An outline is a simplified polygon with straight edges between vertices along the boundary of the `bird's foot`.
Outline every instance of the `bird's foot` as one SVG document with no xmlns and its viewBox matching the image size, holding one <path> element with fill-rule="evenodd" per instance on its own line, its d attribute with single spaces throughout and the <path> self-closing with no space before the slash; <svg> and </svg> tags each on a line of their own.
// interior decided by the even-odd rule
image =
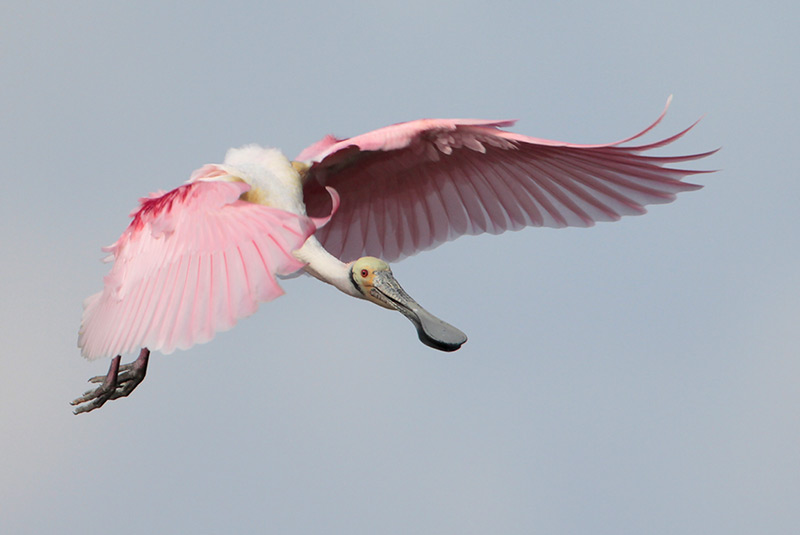
<svg viewBox="0 0 800 535">
<path fill-rule="evenodd" d="M 131 363 L 120 366 L 121 356 L 119 355 L 114 358 L 107 374 L 90 378 L 88 382 L 101 384 L 95 389 L 89 390 L 83 395 L 72 401 L 70 405 L 77 406 L 73 414 L 80 414 L 102 407 L 106 401 L 128 396 L 144 379 L 146 374 L 150 351 L 146 348 L 142 348 L 139 357 Z"/>
</svg>

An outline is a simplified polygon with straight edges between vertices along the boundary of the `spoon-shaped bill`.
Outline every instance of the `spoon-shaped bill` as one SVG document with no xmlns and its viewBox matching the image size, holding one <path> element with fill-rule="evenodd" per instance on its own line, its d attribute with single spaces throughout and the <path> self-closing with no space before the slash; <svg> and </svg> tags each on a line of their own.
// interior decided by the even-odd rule
<svg viewBox="0 0 800 535">
<path fill-rule="evenodd" d="M 406 316 L 416 327 L 420 341 L 432 348 L 448 352 L 457 350 L 467 341 L 467 337 L 462 331 L 438 318 L 426 310 L 403 290 L 390 271 L 375 272 L 375 278 L 371 292 L 372 296 L 386 303 Z"/>
</svg>

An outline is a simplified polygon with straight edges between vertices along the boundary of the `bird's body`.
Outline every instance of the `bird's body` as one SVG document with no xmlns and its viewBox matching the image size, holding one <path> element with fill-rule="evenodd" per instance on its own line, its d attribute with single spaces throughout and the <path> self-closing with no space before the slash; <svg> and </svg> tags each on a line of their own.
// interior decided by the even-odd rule
<svg viewBox="0 0 800 535">
<path fill-rule="evenodd" d="M 576 145 L 527 137 L 502 130 L 513 121 L 451 120 L 430 119 L 401 123 L 343 141 L 329 136 L 304 150 L 293 163 L 279 151 L 252 145 L 229 151 L 223 163 L 206 165 L 194 172 L 187 184 L 142 200 L 123 236 L 108 249 L 114 262 L 102 292 L 87 299 L 78 340 L 86 358 L 115 357 L 108 375 L 92 379 L 104 384 L 72 403 L 83 404 L 76 412 L 86 412 L 129 393 L 144 377 L 150 349 L 166 353 L 210 340 L 216 332 L 231 328 L 238 320 L 255 312 L 258 305 L 284 293 L 275 279 L 302 270 L 348 294 L 403 313 L 416 325 L 421 342 L 440 350 L 455 351 L 467 340 L 462 332 L 425 311 L 397 284 L 386 261 L 394 261 L 466 234 L 495 233 L 531 226 L 585 226 L 643 212 L 646 204 L 670 202 L 678 192 L 699 188 L 681 179 L 698 172 L 673 168 L 667 165 L 698 159 L 711 153 L 672 157 L 652 156 L 643 152 L 668 144 L 689 130 L 650 145 L 619 146 L 651 130 L 663 115 L 642 133 L 619 142 L 601 145 Z M 142 349 L 135 364 L 119 368 L 119 355 Z"/>
</svg>

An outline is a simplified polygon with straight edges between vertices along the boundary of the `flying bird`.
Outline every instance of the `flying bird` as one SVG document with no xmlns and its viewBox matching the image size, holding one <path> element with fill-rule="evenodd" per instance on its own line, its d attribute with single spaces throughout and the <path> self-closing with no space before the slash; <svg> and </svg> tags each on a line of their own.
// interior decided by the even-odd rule
<svg viewBox="0 0 800 535">
<path fill-rule="evenodd" d="M 678 156 L 658 156 L 648 153 L 680 138 L 695 125 L 655 143 L 633 145 L 629 144 L 655 127 L 666 113 L 670 101 L 655 122 L 638 134 L 614 143 L 581 145 L 534 138 L 506 131 L 515 121 L 456 119 L 425 119 L 397 124 L 344 140 L 328 135 L 290 161 L 279 150 L 252 145 L 229 150 L 222 164 L 208 164 L 195 171 L 186 183 L 168 192 L 160 191 L 140 200 L 127 229 L 114 244 L 104 249 L 113 264 L 101 292 L 86 298 L 78 340 L 84 358 L 113 357 L 107 374 L 89 379 L 99 386 L 73 401 L 76 415 L 101 407 L 106 401 L 129 395 L 145 377 L 150 351 L 169 353 L 208 341 L 283 292 L 276 279 L 303 271 L 351 296 L 403 313 L 414 325 L 423 344 L 442 351 L 456 351 L 468 340 L 464 333 L 425 310 L 396 281 L 388 264 L 466 234 L 496 233 L 528 227 L 583 227 L 645 212 L 645 205 L 671 202 L 678 193 L 702 187 L 682 180 L 701 171 L 680 168 L 675 165 L 705 157 L 716 151 Z M 140 351 L 134 362 L 121 366 L 121 355 Z"/>
</svg>

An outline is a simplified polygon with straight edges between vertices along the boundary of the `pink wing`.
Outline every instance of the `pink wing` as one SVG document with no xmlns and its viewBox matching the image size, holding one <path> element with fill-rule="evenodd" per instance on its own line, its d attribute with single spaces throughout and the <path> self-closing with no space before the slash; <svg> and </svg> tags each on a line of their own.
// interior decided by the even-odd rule
<svg viewBox="0 0 800 535">
<path fill-rule="evenodd" d="M 238 199 L 250 187 L 243 182 L 198 181 L 181 186 L 167 193 L 160 192 L 142 200 L 139 209 L 132 212 L 132 222 L 116 243 L 104 249 L 112 254 L 114 265 L 106 277 L 103 291 L 86 299 L 78 344 L 84 356 L 90 359 L 130 352 L 143 347 L 168 353 L 210 340 L 216 332 L 230 329 L 238 320 L 255 312 L 259 302 L 269 301 L 283 294 L 274 276 L 289 274 L 304 267 L 292 254 L 317 228 L 310 218 Z"/>
<path fill-rule="evenodd" d="M 513 125 L 515 121 L 489 121 L 462 119 L 429 119 L 397 124 L 342 141 L 329 135 L 303 151 L 296 159 L 312 163 L 303 193 L 309 214 L 329 213 L 330 207 L 323 186 L 333 186 L 341 195 L 341 206 L 329 225 L 315 233 L 327 250 L 346 262 L 367 254 L 392 261 L 432 248 L 465 234 L 498 233 L 530 226 L 565 227 L 570 226 L 587 227 L 598 221 L 614 221 L 625 215 L 643 214 L 645 205 L 671 202 L 677 193 L 702 187 L 681 181 L 687 176 L 703 172 L 671 168 L 666 165 L 700 159 L 716 151 L 670 158 L 641 154 L 675 141 L 694 126 L 661 141 L 645 145 L 620 146 L 645 134 L 659 123 L 667 109 L 644 131 L 619 142 L 599 145 L 578 145 L 528 137 L 498 129 Z"/>
</svg>

